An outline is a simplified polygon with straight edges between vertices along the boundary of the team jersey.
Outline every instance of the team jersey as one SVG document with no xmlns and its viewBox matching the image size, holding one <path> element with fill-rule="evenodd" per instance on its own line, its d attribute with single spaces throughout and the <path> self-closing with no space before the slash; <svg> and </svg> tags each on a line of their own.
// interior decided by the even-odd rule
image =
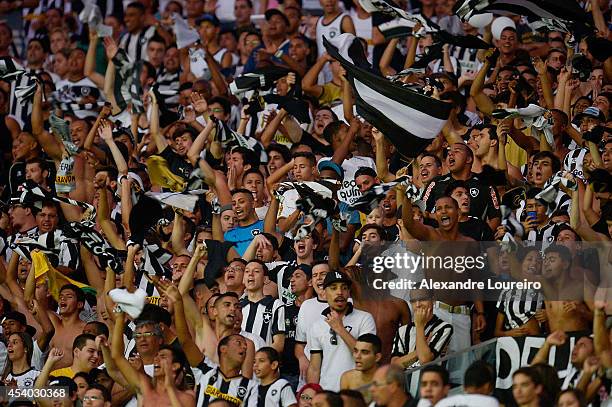
<svg viewBox="0 0 612 407">
<path fill-rule="evenodd" d="M 196 367 L 192 367 L 192 371 L 194 375 L 196 386 L 195 390 L 197 407 L 207 407 L 211 401 L 218 399 L 223 399 L 237 406 L 257 407 L 257 386 L 255 381 L 246 378 L 241 375 L 229 378 L 225 377 L 218 366 L 206 358 Z"/>
<path fill-rule="evenodd" d="M 270 346 L 274 335 L 285 333 L 284 306 L 281 301 L 270 296 L 266 296 L 257 302 L 251 302 L 244 296 L 240 301 L 243 315 L 242 326 L 242 330 L 252 333 L 259 336 Z"/>
<path fill-rule="evenodd" d="M 257 407 L 271 407 L 273 406 L 286 407 L 297 404 L 296 397 L 288 381 L 284 379 L 280 378 L 270 385 L 259 385 L 257 395 L 258 398 Z"/>
</svg>

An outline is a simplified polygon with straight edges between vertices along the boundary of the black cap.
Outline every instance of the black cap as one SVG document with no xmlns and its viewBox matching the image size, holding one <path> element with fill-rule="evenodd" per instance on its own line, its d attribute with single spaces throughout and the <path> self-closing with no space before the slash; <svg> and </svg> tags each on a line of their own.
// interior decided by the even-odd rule
<svg viewBox="0 0 612 407">
<path fill-rule="evenodd" d="M 58 376 L 56 377 L 51 377 L 49 381 L 49 386 L 56 387 L 63 387 L 68 388 L 69 395 L 72 396 L 77 390 L 77 386 L 73 379 L 65 376 Z"/>
<path fill-rule="evenodd" d="M 327 288 L 330 285 L 337 282 L 342 282 L 346 283 L 350 286 L 352 284 L 352 280 L 348 277 L 348 275 L 340 271 L 331 271 L 327 273 L 323 283 L 323 288 Z"/>
<path fill-rule="evenodd" d="M 288 18 L 284 13 L 277 9 L 269 9 L 264 13 L 266 21 L 270 20 L 272 16 L 277 15 L 281 16 L 285 22 L 288 27 L 290 24 Z"/>
<path fill-rule="evenodd" d="M 196 26 L 198 26 L 203 22 L 210 22 L 213 26 L 218 27 L 220 26 L 220 22 L 216 15 L 212 14 L 204 14 L 196 20 Z"/>
<path fill-rule="evenodd" d="M 1 321 L 2 323 L 7 320 L 14 320 L 18 322 L 22 325 L 26 327 L 26 333 L 33 337 L 36 332 L 35 328 L 27 324 L 26 316 L 22 313 L 17 311 L 9 311 L 4 313 Z"/>
</svg>

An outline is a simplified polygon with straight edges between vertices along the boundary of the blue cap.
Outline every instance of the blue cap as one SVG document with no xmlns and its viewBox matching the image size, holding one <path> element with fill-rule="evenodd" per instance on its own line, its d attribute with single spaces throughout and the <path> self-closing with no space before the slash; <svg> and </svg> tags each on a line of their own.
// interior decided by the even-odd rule
<svg viewBox="0 0 612 407">
<path fill-rule="evenodd" d="M 323 160 L 318 163 L 317 168 L 319 172 L 320 172 L 327 169 L 327 170 L 331 170 L 337 173 L 339 177 L 341 179 L 345 178 L 344 177 L 344 171 L 341 166 L 331 160 Z"/>
</svg>

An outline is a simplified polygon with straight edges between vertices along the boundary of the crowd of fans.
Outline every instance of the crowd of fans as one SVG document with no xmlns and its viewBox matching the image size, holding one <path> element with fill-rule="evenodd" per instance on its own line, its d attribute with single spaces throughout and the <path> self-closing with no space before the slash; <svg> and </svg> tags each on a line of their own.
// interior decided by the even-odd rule
<svg viewBox="0 0 612 407">
<path fill-rule="evenodd" d="M 42 406 L 377 406 L 609 406 L 612 363 L 610 280 L 612 217 L 611 58 L 589 48 L 589 42 L 562 31 L 533 30 L 524 16 L 494 17 L 485 25 L 453 15 L 454 0 L 401 0 L 397 6 L 431 21 L 454 35 L 474 34 L 492 46 L 487 50 L 444 44 L 440 55 L 418 69 L 413 69 L 435 40 L 418 23 L 407 37 L 386 38 L 378 27 L 389 19 L 366 11 L 358 0 L 163 0 L 115 1 L 16 0 L 0 2 L 0 172 L 0 312 L 1 318 L 0 371 L 5 388 L 67 388 L 65 397 L 35 399 Z M 424 151 L 403 151 L 358 114 L 348 72 L 324 49 L 323 38 L 331 39 L 347 32 L 360 38 L 375 72 L 433 90 L 433 97 L 453 105 L 446 125 Z M 375 256 L 427 252 L 427 241 L 452 241 L 431 249 L 463 255 L 452 247 L 468 247 L 487 254 L 487 273 L 507 282 L 528 275 L 542 283 L 543 289 L 506 288 L 496 299 L 449 297 L 430 289 L 377 289 L 371 264 Z M 481 359 L 448 374 L 451 365 L 434 361 L 490 339 L 508 337 L 545 336 L 538 353 L 512 373 L 511 395 L 504 397 L 496 387 L 497 367 Z M 237 79 L 280 69 L 270 93 L 281 98 L 266 100 L 263 90 L 248 99 L 229 86 Z M 610 38 L 611 4 L 605 0 L 579 1 L 600 39 Z M 317 188 L 332 190 L 335 208 L 323 218 L 305 210 L 305 201 L 315 201 Z M 572 340 L 569 371 L 560 376 L 553 366 L 555 351 Z M 409 393 L 406 370 L 419 368 L 419 391 Z M 367 194 L 375 197 L 369 210 L 354 205 Z M 126 88 L 126 66 L 138 72 Z M 543 112 L 537 118 L 524 110 L 540 106 Z M 101 19 L 88 19 L 92 3 Z M 185 32 L 200 38 L 184 45 Z M 10 60 L 22 73 L 11 77 Z M 12 401 L 12 406 L 33 405 L 31 401 Z M 389 280 L 403 276 L 392 269 Z"/>
</svg>

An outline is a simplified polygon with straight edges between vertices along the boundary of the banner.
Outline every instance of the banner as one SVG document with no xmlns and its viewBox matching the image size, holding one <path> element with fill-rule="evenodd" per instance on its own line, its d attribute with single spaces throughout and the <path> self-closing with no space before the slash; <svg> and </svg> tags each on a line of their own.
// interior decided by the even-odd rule
<svg viewBox="0 0 612 407">
<path fill-rule="evenodd" d="M 544 343 L 546 337 L 502 337 L 497 339 L 496 350 L 496 365 L 497 377 L 496 388 L 500 390 L 509 390 L 512 386 L 512 373 L 521 367 L 528 366 L 533 358 Z M 566 341 L 562 346 L 556 347 L 552 347 L 549 353 L 548 364 L 554 367 L 558 372 L 560 380 L 563 381 L 564 379 L 571 370 L 571 353 L 575 343 L 581 336 L 568 336 Z"/>
</svg>

